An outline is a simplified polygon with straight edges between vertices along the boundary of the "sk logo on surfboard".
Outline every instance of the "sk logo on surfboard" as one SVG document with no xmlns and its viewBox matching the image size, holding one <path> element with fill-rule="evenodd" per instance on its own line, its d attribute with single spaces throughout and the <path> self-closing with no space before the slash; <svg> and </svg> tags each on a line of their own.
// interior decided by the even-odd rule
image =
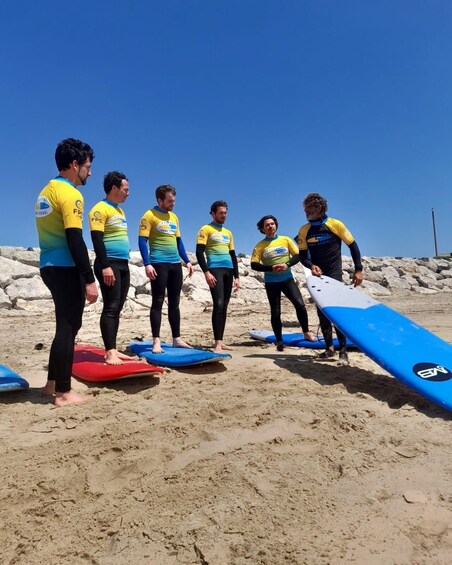
<svg viewBox="0 0 452 565">
<path fill-rule="evenodd" d="M 439 382 L 448 380 L 452 378 L 452 372 L 442 365 L 438 365 L 434 363 L 419 363 L 413 366 L 413 372 L 419 377 L 425 380 Z"/>
</svg>

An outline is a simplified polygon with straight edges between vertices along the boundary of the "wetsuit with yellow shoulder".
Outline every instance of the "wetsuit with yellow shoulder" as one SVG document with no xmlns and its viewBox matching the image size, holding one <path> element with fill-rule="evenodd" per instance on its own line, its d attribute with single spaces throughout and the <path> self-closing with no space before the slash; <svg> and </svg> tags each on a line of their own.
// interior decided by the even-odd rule
<svg viewBox="0 0 452 565">
<path fill-rule="evenodd" d="M 298 234 L 298 242 L 301 262 L 309 269 L 313 264 L 318 266 L 325 275 L 341 280 L 342 276 L 341 243 L 344 242 L 349 247 L 356 270 L 362 270 L 360 251 L 351 233 L 341 221 L 325 215 L 321 220 L 309 222 L 301 227 Z"/>
<path fill-rule="evenodd" d="M 110 202 L 107 198 L 96 204 L 91 210 L 89 214 L 90 230 L 95 231 L 103 232 L 103 240 L 105 247 L 107 257 L 114 259 L 129 259 L 129 241 L 127 233 L 127 221 L 123 210 L 115 203 Z"/>
<path fill-rule="evenodd" d="M 197 245 L 204 245 L 207 259 L 207 269 L 218 268 L 233 268 L 233 264 L 230 251 L 234 251 L 234 245 L 232 232 L 221 225 L 214 222 L 203 226 L 198 233 L 197 241 Z"/>
<path fill-rule="evenodd" d="M 35 213 L 40 249 L 40 268 L 52 266 L 63 267 L 71 267 L 75 265 L 73 258 L 68 246 L 65 230 L 69 228 L 82 229 L 84 203 L 82 194 L 71 181 L 59 176 L 50 181 L 39 194 L 35 207 Z"/>
<path fill-rule="evenodd" d="M 266 237 L 257 244 L 254 249 L 251 258 L 251 263 L 261 263 L 265 266 L 272 267 L 275 265 L 284 263 L 287 264 L 292 256 L 298 256 L 298 251 L 297 246 L 290 237 L 279 235 L 273 238 Z M 282 282 L 293 278 L 289 264 L 288 269 L 282 272 L 264 272 L 264 280 L 266 283 L 275 282 Z"/>
<path fill-rule="evenodd" d="M 165 211 L 156 206 L 144 214 L 141 220 L 139 230 L 139 238 L 147 238 L 149 246 L 149 260 L 150 264 L 159 263 L 180 263 L 181 256 L 178 247 L 178 237 L 180 241 L 179 221 L 177 215 L 170 211 Z M 140 244 L 140 250 L 143 248 Z"/>
</svg>

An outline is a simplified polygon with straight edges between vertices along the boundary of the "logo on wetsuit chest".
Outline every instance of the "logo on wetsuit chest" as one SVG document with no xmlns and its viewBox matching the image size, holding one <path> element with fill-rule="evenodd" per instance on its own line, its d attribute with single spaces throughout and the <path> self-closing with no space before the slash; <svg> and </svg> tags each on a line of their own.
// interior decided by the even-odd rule
<svg viewBox="0 0 452 565">
<path fill-rule="evenodd" d="M 332 237 L 330 233 L 320 233 L 308 238 L 307 241 L 308 245 L 312 245 L 317 244 L 321 245 L 327 243 L 331 240 Z"/>
<path fill-rule="evenodd" d="M 171 221 L 164 220 L 159 222 L 156 226 L 157 231 L 161 233 L 171 235 L 175 235 L 177 231 L 177 225 L 175 222 Z"/>
<path fill-rule="evenodd" d="M 452 377 L 452 372 L 447 368 L 443 366 L 433 363 L 425 362 L 416 364 L 413 368 L 413 372 L 419 377 L 425 380 L 438 382 L 443 381 L 450 380 Z"/>
<path fill-rule="evenodd" d="M 210 234 L 209 239 L 214 242 L 219 243 L 229 244 L 230 240 L 229 235 L 218 232 L 214 232 Z"/>
<path fill-rule="evenodd" d="M 271 247 L 266 249 L 263 253 L 263 258 L 267 259 L 271 259 L 283 256 L 288 254 L 288 250 L 287 247 L 279 246 L 277 247 Z"/>
<path fill-rule="evenodd" d="M 117 215 L 110 217 L 106 224 L 110 226 L 112 226 L 120 228 L 127 229 L 127 223 L 126 218 L 120 215 Z"/>
</svg>

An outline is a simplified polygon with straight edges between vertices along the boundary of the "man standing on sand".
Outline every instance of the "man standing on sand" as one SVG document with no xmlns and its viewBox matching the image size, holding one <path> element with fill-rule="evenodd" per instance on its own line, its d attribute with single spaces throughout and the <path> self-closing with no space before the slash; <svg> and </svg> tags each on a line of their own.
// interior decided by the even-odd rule
<svg viewBox="0 0 452 565">
<path fill-rule="evenodd" d="M 117 351 L 116 342 L 120 315 L 127 296 L 130 284 L 129 259 L 129 244 L 126 217 L 119 205 L 125 202 L 129 194 L 129 181 L 123 173 L 113 170 L 105 175 L 103 184 L 106 198 L 96 204 L 89 213 L 91 236 L 96 257 L 94 264 L 94 271 L 100 285 L 103 299 L 103 309 L 100 320 L 101 332 L 106 352 L 104 361 L 109 365 L 119 365 L 123 363 L 122 359 L 131 359 Z"/>
<path fill-rule="evenodd" d="M 341 247 L 342 241 L 348 246 L 355 266 L 355 270 L 352 280 L 355 287 L 362 283 L 363 277 L 360 250 L 352 235 L 341 221 L 330 217 L 326 213 L 328 209 L 327 200 L 318 193 L 310 193 L 304 199 L 303 206 L 308 222 L 300 228 L 298 235 L 298 242 L 300 254 L 300 259 L 303 265 L 311 270 L 312 274 L 316 276 L 325 275 L 342 282 L 342 266 Z M 326 350 L 316 358 L 322 360 L 333 360 L 336 356 L 333 344 L 332 324 L 319 308 L 317 308 L 320 325 L 326 345 Z M 346 337 L 339 329 L 335 328 L 339 343 L 339 361 L 343 364 L 348 364 L 348 355 L 346 349 Z"/>
<path fill-rule="evenodd" d="M 155 192 L 158 205 L 147 211 L 141 219 L 139 231 L 139 247 L 145 268 L 146 274 L 151 281 L 152 301 L 150 313 L 150 320 L 153 339 L 153 353 L 163 353 L 160 336 L 162 309 L 166 290 L 168 298 L 168 317 L 173 339 L 173 347 L 191 348 L 180 336 L 180 295 L 183 283 L 181 258 L 186 264 L 190 278 L 194 270 L 187 255 L 181 238 L 178 217 L 173 213 L 176 197 L 176 189 L 170 185 L 160 185 Z"/>
<path fill-rule="evenodd" d="M 50 290 L 55 305 L 56 331 L 50 351 L 47 382 L 42 391 L 43 396 L 53 396 L 56 407 L 83 402 L 88 399 L 71 391 L 71 378 L 75 338 L 81 326 L 85 299 L 91 304 L 97 300 L 98 292 L 82 233 L 83 207 L 83 196 L 76 187 L 85 184 L 91 173 L 91 165 L 94 155 L 92 148 L 87 144 L 77 139 L 69 138 L 60 142 L 56 148 L 55 157 L 59 175 L 48 183 L 40 193 L 35 208 L 36 223 L 38 232 L 40 249 L 40 272 L 43 281 Z"/>
<path fill-rule="evenodd" d="M 212 323 L 215 343 L 214 352 L 221 352 L 232 348 L 223 343 L 223 338 L 227 315 L 227 310 L 233 287 L 236 292 L 239 288 L 239 278 L 237 258 L 235 253 L 232 233 L 224 227 L 227 215 L 228 207 L 226 201 L 218 200 L 211 205 L 210 213 L 213 221 L 209 224 L 204 225 L 200 230 L 197 237 L 196 256 L 211 292 L 213 302 Z M 206 263 L 205 254 L 207 258 Z"/>
</svg>

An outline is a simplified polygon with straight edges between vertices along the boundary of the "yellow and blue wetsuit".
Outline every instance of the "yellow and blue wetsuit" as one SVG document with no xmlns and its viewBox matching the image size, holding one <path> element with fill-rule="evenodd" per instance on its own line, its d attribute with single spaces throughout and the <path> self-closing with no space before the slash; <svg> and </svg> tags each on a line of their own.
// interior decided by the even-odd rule
<svg viewBox="0 0 452 565">
<path fill-rule="evenodd" d="M 213 287 L 209 287 L 213 299 L 212 324 L 215 341 L 219 341 L 223 339 L 227 315 L 227 310 L 232 292 L 234 278 L 239 279 L 237 258 L 235 252 L 232 232 L 222 225 L 212 222 L 203 226 L 198 233 L 196 249 L 196 256 L 201 269 L 205 274 L 208 270 L 216 278 L 216 283 Z"/>
<path fill-rule="evenodd" d="M 197 237 L 197 245 L 205 245 L 204 251 L 207 258 L 207 269 L 218 268 L 233 268 L 233 264 L 230 251 L 234 251 L 234 245 L 232 232 L 223 226 L 214 222 L 203 226 L 200 230 Z"/>
<path fill-rule="evenodd" d="M 35 205 L 35 215 L 40 247 L 40 273 L 43 281 L 50 291 L 55 304 L 56 330 L 50 353 L 48 371 L 48 380 L 55 382 L 55 392 L 68 392 L 71 387 L 71 377 L 75 338 L 81 326 L 85 299 L 85 285 L 95 282 L 88 254 L 82 235 L 83 205 L 83 197 L 74 184 L 62 176 L 59 176 L 49 182 L 40 193 Z"/>
<path fill-rule="evenodd" d="M 68 246 L 65 230 L 69 228 L 75 228 L 82 229 L 84 203 L 82 194 L 70 181 L 62 177 L 57 177 L 49 182 L 39 194 L 35 207 L 36 224 L 38 233 L 40 250 L 40 267 L 52 266 L 73 267 L 75 263 Z"/>
<path fill-rule="evenodd" d="M 293 278 L 290 266 L 285 272 L 272 272 L 271 269 L 274 265 L 286 263 L 290 260 L 291 256 L 298 256 L 298 250 L 296 245 L 292 239 L 286 236 L 278 236 L 271 238 L 266 237 L 255 246 L 251 258 L 251 263 L 261 263 L 266 267 L 270 267 L 264 273 L 264 280 L 266 283 L 271 282 L 281 282 Z"/>
<path fill-rule="evenodd" d="M 278 345 L 282 345 L 281 297 L 282 292 L 290 300 L 295 308 L 297 318 L 304 333 L 310 332 L 307 311 L 299 289 L 294 279 L 290 267 L 296 264 L 299 260 L 298 250 L 294 241 L 286 236 L 276 236 L 272 238 L 266 237 L 255 246 L 251 258 L 251 267 L 255 270 L 264 272 L 265 287 L 270 307 L 272 328 Z M 284 271 L 278 272 L 273 272 L 273 267 L 280 264 L 286 264 L 288 268 Z"/>
<path fill-rule="evenodd" d="M 105 246 L 106 256 L 113 259 L 118 259 L 129 260 L 129 242 L 127 230 L 127 221 L 123 210 L 116 204 L 109 201 L 108 199 L 104 199 L 96 204 L 91 210 L 89 214 L 90 228 L 91 231 L 98 231 L 103 233 L 103 242 Z"/>
<path fill-rule="evenodd" d="M 120 315 L 126 299 L 130 285 L 130 274 L 128 262 L 129 258 L 129 243 L 126 218 L 124 212 L 118 205 L 105 198 L 94 206 L 89 213 L 91 235 L 96 256 L 94 263 L 94 270 L 101 289 L 103 300 L 103 308 L 100 320 L 100 328 L 106 351 L 116 349 L 116 342 Z M 113 285 L 105 285 L 103 269 L 112 268 L 115 280 Z"/>
<path fill-rule="evenodd" d="M 185 250 L 180 234 L 178 217 L 172 211 L 165 211 L 156 206 L 144 214 L 141 220 L 139 230 L 139 249 L 145 266 L 152 265 L 158 276 L 151 281 L 152 301 L 150 316 L 150 320 L 153 338 L 160 337 L 161 315 L 166 289 L 168 293 L 168 316 L 173 338 L 180 337 L 180 312 L 179 305 L 182 286 L 182 273 L 181 258 L 186 264 L 190 262 Z"/>
</svg>

